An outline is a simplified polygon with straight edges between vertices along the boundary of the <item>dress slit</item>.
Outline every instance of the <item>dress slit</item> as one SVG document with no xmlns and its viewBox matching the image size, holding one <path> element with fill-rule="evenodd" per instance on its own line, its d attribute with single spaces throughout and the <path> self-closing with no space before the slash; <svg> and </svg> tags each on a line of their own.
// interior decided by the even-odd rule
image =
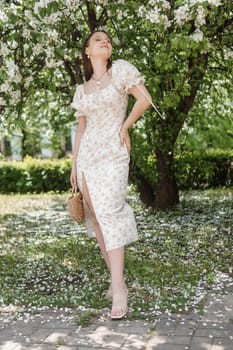
<svg viewBox="0 0 233 350">
<path fill-rule="evenodd" d="M 86 214 L 90 214 L 90 217 L 92 222 L 93 228 L 93 232 L 95 226 L 93 221 L 93 217 L 95 219 L 97 224 L 98 224 L 101 236 L 100 238 L 104 241 L 104 238 L 100 224 L 97 218 L 95 210 L 93 205 L 92 202 L 88 187 L 86 179 L 83 170 L 82 172 L 82 192 L 84 200 L 84 206 Z M 98 242 L 98 237 L 97 237 L 96 235 L 96 238 Z M 96 234 L 96 232 L 95 231 L 95 236 Z M 89 211 L 89 213 L 86 212 Z"/>
</svg>

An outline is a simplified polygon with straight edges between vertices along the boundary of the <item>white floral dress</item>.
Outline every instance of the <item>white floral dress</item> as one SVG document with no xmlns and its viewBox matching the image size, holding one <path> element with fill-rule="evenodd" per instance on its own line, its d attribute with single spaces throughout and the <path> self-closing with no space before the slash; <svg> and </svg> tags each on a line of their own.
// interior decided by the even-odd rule
<svg viewBox="0 0 233 350">
<path fill-rule="evenodd" d="M 72 105 L 76 110 L 75 114 L 77 117 L 85 115 L 87 123 L 85 131 L 81 139 L 77 160 L 77 179 L 80 190 L 82 191 L 82 175 L 85 177 L 92 204 L 95 211 L 96 217 L 101 229 L 107 251 L 121 247 L 138 239 L 138 235 L 134 216 L 132 208 L 125 201 L 128 179 L 129 163 L 130 157 L 128 153 L 126 145 L 121 145 L 119 134 L 126 115 L 128 100 L 127 92 L 129 88 L 140 83 L 143 79 L 136 67 L 123 59 L 113 62 L 112 67 L 112 76 L 111 81 L 108 86 L 95 92 L 87 94 L 85 93 L 83 84 L 77 86 Z M 88 208 L 84 200 L 86 224 L 89 237 L 95 237 L 94 230 Z"/>
</svg>

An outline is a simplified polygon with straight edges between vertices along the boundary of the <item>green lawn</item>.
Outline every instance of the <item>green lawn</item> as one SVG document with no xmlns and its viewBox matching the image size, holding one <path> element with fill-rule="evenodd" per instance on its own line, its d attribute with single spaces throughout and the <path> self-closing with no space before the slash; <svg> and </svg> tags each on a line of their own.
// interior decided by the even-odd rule
<svg viewBox="0 0 233 350">
<path fill-rule="evenodd" d="M 232 248 L 233 244 L 232 224 L 233 210 L 233 189 L 224 189 L 186 192 L 181 195 L 181 203 L 175 209 L 165 212 L 152 212 L 142 206 L 133 190 L 129 188 L 127 199 L 135 211 L 140 240 L 127 248 L 126 259 L 126 274 L 129 292 L 130 317 L 137 317 L 149 318 L 161 312 L 187 312 L 191 310 L 200 311 L 212 282 L 216 279 L 219 272 L 224 272 L 232 274 L 233 260 Z M 110 302 L 101 296 L 108 286 L 109 277 L 95 241 L 87 239 L 84 225 L 75 223 L 71 221 L 66 210 L 66 202 L 67 194 L 44 194 L 40 195 L 0 195 L 0 238 L 1 242 L 0 271 L 0 297 L 1 309 L 10 304 L 22 309 L 45 307 L 78 307 L 89 312 L 112 306 Z"/>
</svg>

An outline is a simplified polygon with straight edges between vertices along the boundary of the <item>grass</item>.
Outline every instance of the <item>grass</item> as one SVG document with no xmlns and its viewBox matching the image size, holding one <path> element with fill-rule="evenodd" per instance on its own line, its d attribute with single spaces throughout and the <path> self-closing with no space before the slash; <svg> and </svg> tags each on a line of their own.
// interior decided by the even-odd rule
<svg viewBox="0 0 233 350">
<path fill-rule="evenodd" d="M 88 326 L 91 322 L 92 319 L 94 319 L 99 316 L 99 314 L 97 310 L 87 310 L 89 311 L 82 312 L 79 316 L 76 321 L 77 326 L 84 326 L 82 327 Z"/>
<path fill-rule="evenodd" d="M 182 194 L 180 204 L 175 208 L 166 212 L 153 212 L 143 207 L 133 190 L 129 189 L 127 200 L 134 209 L 140 237 L 139 241 L 126 249 L 126 275 L 129 291 L 130 318 L 150 318 L 161 312 L 201 312 L 208 291 L 219 272 L 232 273 L 233 261 L 232 247 L 233 243 L 232 227 L 233 203 L 233 189 L 224 189 L 186 192 Z M 2 310 L 9 305 L 13 305 L 20 309 L 32 309 L 44 307 L 70 307 L 82 310 L 83 319 L 80 318 L 80 324 L 84 324 L 101 310 L 111 306 L 110 301 L 103 298 L 103 293 L 108 287 L 109 277 L 95 241 L 87 239 L 85 225 L 71 222 L 66 209 L 66 195 L 43 194 L 41 195 L 0 195 L 1 206 L 0 211 L 0 238 L 1 242 L 0 263 L 0 301 Z"/>
</svg>

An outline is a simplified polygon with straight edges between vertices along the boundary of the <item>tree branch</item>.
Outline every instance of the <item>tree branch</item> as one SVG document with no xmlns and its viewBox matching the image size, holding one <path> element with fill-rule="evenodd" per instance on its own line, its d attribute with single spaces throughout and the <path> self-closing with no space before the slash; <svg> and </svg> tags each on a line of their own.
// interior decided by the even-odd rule
<svg viewBox="0 0 233 350">
<path fill-rule="evenodd" d="M 87 1 L 86 0 L 87 14 L 88 15 L 87 22 L 89 27 L 91 31 L 94 31 L 98 26 L 98 20 L 97 20 L 95 11 L 91 8 L 91 3 Z"/>
<path fill-rule="evenodd" d="M 64 59 L 63 60 L 65 69 L 67 72 L 70 78 L 70 82 L 72 86 L 76 84 L 77 83 L 76 79 L 75 74 L 72 69 L 72 65 L 71 64 L 68 60 Z"/>
</svg>

